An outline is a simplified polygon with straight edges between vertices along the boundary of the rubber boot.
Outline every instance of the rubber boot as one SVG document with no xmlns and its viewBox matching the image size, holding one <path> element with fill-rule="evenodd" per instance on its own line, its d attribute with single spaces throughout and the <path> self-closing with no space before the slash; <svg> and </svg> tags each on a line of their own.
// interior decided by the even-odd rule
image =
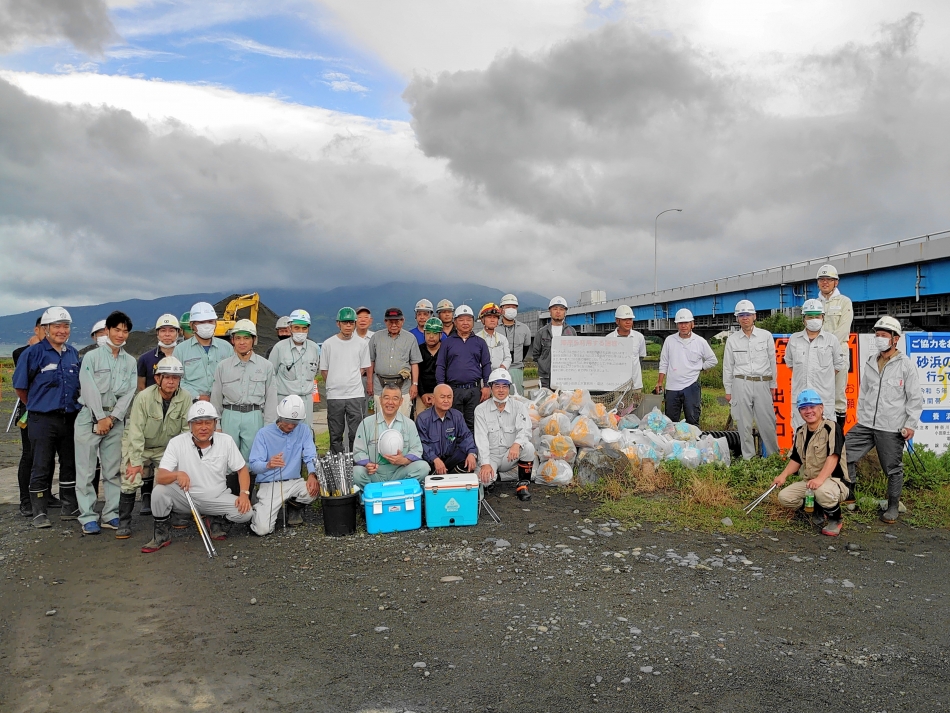
<svg viewBox="0 0 950 713">
<path fill-rule="evenodd" d="M 151 495 L 154 485 L 154 477 L 143 478 L 141 490 L 142 498 L 140 513 L 142 515 L 151 515 Z"/>
<path fill-rule="evenodd" d="M 843 429 L 846 424 L 847 417 L 847 413 L 835 412 L 835 419 L 838 425 Z"/>
<path fill-rule="evenodd" d="M 45 492 L 40 492 L 36 493 L 31 491 L 30 496 L 33 513 L 32 526 L 37 529 L 44 528 L 50 528 L 51 524 L 47 515 L 47 506 Z"/>
<path fill-rule="evenodd" d="M 127 539 L 131 537 L 132 533 L 132 518 L 135 502 L 135 492 L 130 493 L 120 493 L 119 508 L 118 507 L 119 522 L 115 535 L 116 539 Z"/>
<path fill-rule="evenodd" d="M 810 519 L 813 526 L 818 527 L 822 527 L 828 518 L 828 516 L 823 508 L 816 502 Z"/>
<path fill-rule="evenodd" d="M 51 487 L 44 492 L 44 496 L 47 501 L 47 509 L 53 508 L 56 509 L 61 508 L 63 503 L 61 500 L 52 494 Z M 60 489 L 60 494 L 62 497 L 62 486 Z"/>
<path fill-rule="evenodd" d="M 31 502 L 27 501 L 28 502 L 21 502 L 19 506 L 19 514 L 24 517 L 32 518 L 33 513 L 32 506 Z"/>
<path fill-rule="evenodd" d="M 843 520 L 841 506 L 839 505 L 832 509 L 826 511 L 827 519 L 822 527 L 821 534 L 827 536 L 838 536 L 842 530 L 843 524 Z"/>
<path fill-rule="evenodd" d="M 517 497 L 522 501 L 528 501 L 532 498 L 528 488 L 530 481 L 531 473 L 533 464 L 519 461 L 517 466 L 518 470 L 519 481 L 516 490 Z"/>
<path fill-rule="evenodd" d="M 62 504 L 60 515 L 60 520 L 74 520 L 78 519 L 80 512 L 76 495 L 75 486 L 68 486 L 60 485 L 60 490 L 59 494 L 61 498 Z"/>
<path fill-rule="evenodd" d="M 144 553 L 152 553 L 171 544 L 171 529 L 168 517 L 160 518 L 154 518 L 153 538 L 140 549 Z"/>
<path fill-rule="evenodd" d="M 286 502 L 287 510 L 287 527 L 299 526 L 304 524 L 303 511 L 304 506 L 300 504 L 295 500 L 290 499 Z"/>
<path fill-rule="evenodd" d="M 899 517 L 899 506 L 900 500 L 899 496 L 888 496 L 888 507 L 880 516 L 881 521 L 887 524 L 892 524 L 896 523 Z"/>
<path fill-rule="evenodd" d="M 214 517 L 205 518 L 205 525 L 212 540 L 217 541 L 221 541 L 226 539 L 229 530 L 226 527 L 227 519 L 223 516 L 212 516 Z"/>
</svg>

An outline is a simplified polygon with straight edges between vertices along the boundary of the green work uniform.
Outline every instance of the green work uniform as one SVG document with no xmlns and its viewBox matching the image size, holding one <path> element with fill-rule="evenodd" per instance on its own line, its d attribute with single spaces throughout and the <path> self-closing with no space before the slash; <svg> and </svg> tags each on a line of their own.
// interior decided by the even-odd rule
<svg viewBox="0 0 950 713">
<path fill-rule="evenodd" d="M 249 458 L 251 447 L 258 430 L 265 425 L 276 421 L 276 409 L 278 400 L 274 368 L 270 361 L 252 352 L 249 359 L 245 361 L 235 354 L 221 361 L 217 366 L 211 394 L 211 402 L 220 414 L 222 431 L 230 435 L 238 446 L 246 462 Z"/>
<path fill-rule="evenodd" d="M 115 358 L 109 346 L 101 346 L 85 355 L 80 368 L 80 402 L 84 405 L 75 422 L 74 437 L 76 472 L 76 491 L 80 514 L 79 519 L 82 524 L 97 521 L 99 517 L 94 510 L 97 494 L 92 487 L 97 459 L 100 463 L 105 503 L 101 515 L 103 523 L 117 518 L 120 490 L 119 473 L 121 462 L 124 422 L 137 389 L 137 360 L 121 349 Z M 97 421 L 110 416 L 115 420 L 114 426 L 104 437 L 92 432 Z"/>
<path fill-rule="evenodd" d="M 302 345 L 296 345 L 292 338 L 279 341 L 268 356 L 275 370 L 278 400 L 294 393 L 302 398 L 308 415 L 307 419 L 308 425 L 312 418 L 312 402 L 315 377 L 319 370 L 319 350 L 316 343 L 306 339 Z"/>
<path fill-rule="evenodd" d="M 211 393 L 214 379 L 215 369 L 222 360 L 233 355 L 233 348 L 228 342 L 213 337 L 211 344 L 207 350 L 198 342 L 197 337 L 193 337 L 176 346 L 173 353 L 174 357 L 181 361 L 184 368 L 184 375 L 181 381 L 181 387 L 191 393 L 194 400 L 204 396 L 209 397 Z"/>
<path fill-rule="evenodd" d="M 423 482 L 430 471 L 429 465 L 423 458 L 423 447 L 414 422 L 402 414 L 397 412 L 391 424 L 387 425 L 383 413 L 379 412 L 368 417 L 362 421 L 357 429 L 353 449 L 354 468 L 353 473 L 353 483 L 361 488 L 371 482 L 381 482 L 411 478 Z M 407 465 L 397 466 L 390 463 L 383 457 L 379 455 L 377 444 L 379 436 L 390 427 L 402 433 L 404 446 L 401 450 L 403 455 L 411 460 Z M 368 463 L 376 463 L 378 467 L 375 473 L 370 474 L 365 467 Z"/>
<path fill-rule="evenodd" d="M 132 493 L 142 485 L 143 474 L 139 473 L 131 479 L 124 477 L 126 465 L 137 466 L 155 471 L 170 439 L 189 430 L 187 415 L 192 402 L 191 394 L 180 388 L 168 402 L 167 407 L 163 409 L 163 399 L 158 385 L 154 384 L 141 391 L 134 399 L 122 438 L 122 470 L 121 489 L 123 493 Z"/>
</svg>

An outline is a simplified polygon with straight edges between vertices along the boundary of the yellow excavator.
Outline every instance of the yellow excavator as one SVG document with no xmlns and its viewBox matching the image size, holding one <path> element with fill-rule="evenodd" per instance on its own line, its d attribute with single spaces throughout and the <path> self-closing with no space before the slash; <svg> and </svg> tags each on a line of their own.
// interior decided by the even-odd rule
<svg viewBox="0 0 950 713">
<path fill-rule="evenodd" d="M 258 292 L 239 296 L 231 300 L 226 307 L 222 316 L 216 321 L 215 334 L 216 337 L 225 337 L 230 330 L 234 327 L 235 323 L 238 319 L 238 311 L 249 307 L 249 314 L 243 318 L 249 319 L 256 325 L 258 321 L 258 313 L 260 301 Z"/>
</svg>

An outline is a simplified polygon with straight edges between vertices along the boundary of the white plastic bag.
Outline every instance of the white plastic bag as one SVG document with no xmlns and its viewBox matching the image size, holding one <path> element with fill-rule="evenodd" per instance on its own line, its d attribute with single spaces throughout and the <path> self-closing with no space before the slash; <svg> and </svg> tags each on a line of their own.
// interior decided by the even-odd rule
<svg viewBox="0 0 950 713">
<path fill-rule="evenodd" d="M 540 420 L 540 429 L 543 435 L 550 435 L 548 436 L 560 435 L 569 436 L 571 429 L 571 419 L 566 413 L 558 411 Z"/>
<path fill-rule="evenodd" d="M 658 408 L 654 408 L 641 422 L 640 427 L 643 430 L 649 430 L 656 434 L 661 434 L 672 435 L 674 431 L 674 427 L 672 421 L 664 414 L 660 412 Z"/>
<path fill-rule="evenodd" d="M 537 471 L 535 478 L 535 482 L 541 482 L 551 486 L 563 486 L 571 484 L 573 480 L 573 469 L 570 463 L 563 460 L 556 460 L 550 460 L 542 461 L 540 467 Z"/>
<path fill-rule="evenodd" d="M 586 416 L 581 415 L 574 419 L 571 425 L 570 436 L 576 446 L 583 447 L 594 447 L 600 442 L 600 430 L 593 420 Z"/>
<path fill-rule="evenodd" d="M 577 450 L 575 445 L 568 436 L 558 435 L 554 436 L 542 435 L 538 455 L 541 460 L 563 460 L 572 464 L 576 458 Z"/>
</svg>

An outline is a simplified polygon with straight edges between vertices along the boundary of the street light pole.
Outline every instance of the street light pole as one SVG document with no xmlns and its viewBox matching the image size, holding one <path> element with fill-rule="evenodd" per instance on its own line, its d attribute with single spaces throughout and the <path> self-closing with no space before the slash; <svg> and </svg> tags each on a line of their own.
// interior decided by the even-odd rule
<svg viewBox="0 0 950 713">
<path fill-rule="evenodd" d="M 657 252 L 657 222 L 659 217 L 665 213 L 674 211 L 678 212 L 682 212 L 682 209 L 675 208 L 662 211 L 655 216 L 654 237 L 654 303 L 653 305 L 654 319 L 657 320 L 657 296 L 658 292 L 657 271 Z"/>
</svg>

